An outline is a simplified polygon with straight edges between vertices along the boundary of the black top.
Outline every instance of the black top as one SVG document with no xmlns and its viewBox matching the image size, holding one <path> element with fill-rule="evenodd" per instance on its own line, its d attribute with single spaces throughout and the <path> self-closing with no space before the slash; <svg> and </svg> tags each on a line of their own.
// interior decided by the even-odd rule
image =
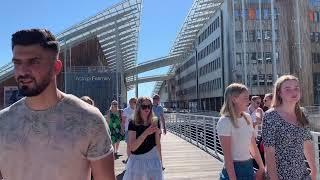
<svg viewBox="0 0 320 180">
<path fill-rule="evenodd" d="M 152 148 L 156 146 L 155 133 L 152 134 L 147 136 L 143 143 L 134 151 L 130 152 L 133 154 L 137 154 L 135 155 L 142 154 L 149 152 Z M 135 125 L 133 120 L 129 122 L 128 130 L 131 131 L 135 131 L 136 133 L 136 138 L 137 138 L 150 126 L 139 125 Z"/>
</svg>

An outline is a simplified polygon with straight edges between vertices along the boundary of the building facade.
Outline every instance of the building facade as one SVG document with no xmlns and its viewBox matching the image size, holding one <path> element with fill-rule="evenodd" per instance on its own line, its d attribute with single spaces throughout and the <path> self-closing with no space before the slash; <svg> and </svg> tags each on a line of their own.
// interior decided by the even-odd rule
<svg viewBox="0 0 320 180">
<path fill-rule="evenodd" d="M 263 95 L 272 91 L 272 87 L 277 77 L 286 74 L 293 74 L 299 77 L 303 91 L 302 104 L 306 106 L 315 105 L 320 103 L 320 53 L 319 13 L 320 3 L 316 0 L 273 0 L 272 5 L 270 0 L 226 0 L 212 16 L 198 33 L 197 37 L 194 41 L 193 51 L 189 56 L 175 71 L 175 92 L 169 90 L 166 92 L 176 94 L 176 100 L 168 99 L 168 101 L 175 101 L 180 109 L 191 109 L 215 111 L 219 111 L 223 102 L 223 93 L 226 86 L 233 82 L 239 82 L 247 85 L 251 95 Z"/>
</svg>

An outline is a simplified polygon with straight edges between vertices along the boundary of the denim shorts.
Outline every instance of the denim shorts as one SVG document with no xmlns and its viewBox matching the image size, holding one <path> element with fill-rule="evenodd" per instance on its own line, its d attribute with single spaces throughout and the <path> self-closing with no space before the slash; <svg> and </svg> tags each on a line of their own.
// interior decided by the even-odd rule
<svg viewBox="0 0 320 180">
<path fill-rule="evenodd" d="M 234 163 L 234 167 L 236 175 L 237 180 L 254 180 L 254 174 L 253 163 L 251 159 L 250 160 L 242 161 L 235 161 Z M 227 171 L 225 167 L 223 167 L 222 171 L 220 174 L 220 180 L 229 180 L 229 177 Z"/>
</svg>

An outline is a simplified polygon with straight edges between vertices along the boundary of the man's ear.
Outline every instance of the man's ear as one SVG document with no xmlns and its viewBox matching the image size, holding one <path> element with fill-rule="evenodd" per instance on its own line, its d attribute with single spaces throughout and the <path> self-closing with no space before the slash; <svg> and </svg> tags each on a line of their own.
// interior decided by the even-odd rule
<svg viewBox="0 0 320 180">
<path fill-rule="evenodd" d="M 62 64 L 61 59 L 60 61 L 59 59 L 55 61 L 54 66 L 54 71 L 57 76 L 61 71 L 62 69 Z"/>
</svg>

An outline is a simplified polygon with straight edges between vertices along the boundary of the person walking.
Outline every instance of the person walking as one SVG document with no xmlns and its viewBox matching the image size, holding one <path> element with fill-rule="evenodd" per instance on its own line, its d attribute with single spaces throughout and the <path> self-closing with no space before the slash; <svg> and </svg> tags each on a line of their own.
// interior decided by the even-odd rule
<svg viewBox="0 0 320 180">
<path fill-rule="evenodd" d="M 134 118 L 129 124 L 128 131 L 129 129 L 129 138 L 128 145 L 130 149 L 131 153 L 128 160 L 123 180 L 163 180 L 163 175 L 162 166 L 160 158 L 160 130 L 157 125 L 157 122 L 153 123 L 153 119 L 152 104 L 151 99 L 147 97 L 140 97 L 137 102 Z"/>
<path fill-rule="evenodd" d="M 124 138 L 124 123 L 122 114 L 122 110 L 118 108 L 118 102 L 115 100 L 114 99 L 111 103 L 110 109 L 108 111 L 106 115 L 106 121 L 108 122 L 111 134 L 111 138 L 114 150 L 117 159 L 117 157 L 119 152 L 119 148 L 120 140 L 121 142 Z"/>
<path fill-rule="evenodd" d="M 12 48 L 13 54 L 12 61 L 14 65 L 14 77 L 18 85 L 19 93 L 25 97 L 21 99 L 12 105 L 0 111 L 0 170 L 4 179 L 13 180 L 40 180 L 44 179 L 49 180 L 68 180 L 72 179 L 81 180 L 90 180 L 91 170 L 95 180 L 115 180 L 113 148 L 111 144 L 110 132 L 100 111 L 95 107 L 90 105 L 73 95 L 64 93 L 57 88 L 56 79 L 62 68 L 62 62 L 58 59 L 59 51 L 59 46 L 58 42 L 51 32 L 45 29 L 27 29 L 18 31 L 12 35 Z"/>
<path fill-rule="evenodd" d="M 244 112 L 248 109 L 247 108 L 249 103 L 249 93 L 247 88 L 244 84 L 233 83 L 226 88 L 224 96 L 224 103 L 220 112 L 221 116 L 217 124 L 217 131 L 223 152 L 224 156 L 224 166 L 220 175 L 220 180 L 249 180 L 258 179 L 262 179 L 264 174 L 264 168 L 259 151 L 256 145 L 256 143 L 252 121 L 250 115 Z M 259 168 L 256 174 L 254 174 L 253 163 L 251 159 L 251 155 L 259 165 Z"/>
<path fill-rule="evenodd" d="M 312 136 L 308 128 L 309 123 L 307 117 L 300 107 L 299 103 L 301 96 L 301 91 L 299 81 L 297 77 L 290 75 L 285 75 L 278 78 L 274 86 L 273 95 L 273 99 L 271 105 L 271 109 L 267 111 L 263 119 L 262 135 L 262 139 L 264 146 L 266 166 L 267 166 L 267 173 L 271 180 L 301 180 L 299 179 L 307 180 L 309 179 L 316 180 L 317 176 L 317 171 L 315 163 L 315 155 L 312 140 Z M 311 170 L 311 174 L 309 173 L 305 161 L 304 163 L 305 157 Z"/>
<path fill-rule="evenodd" d="M 165 135 L 167 131 L 166 128 L 165 120 L 164 116 L 164 112 L 163 108 L 160 104 L 160 96 L 157 94 L 156 93 L 153 97 L 153 105 L 152 110 L 155 115 L 156 115 L 157 123 L 158 123 L 157 125 L 159 129 L 163 128 L 163 132 Z M 161 160 L 163 166 L 162 152 L 161 143 L 159 148 Z M 161 135 L 162 133 L 160 130 L 160 138 L 161 140 Z M 163 170 L 166 168 L 162 167 Z"/>
<path fill-rule="evenodd" d="M 124 109 L 123 112 L 123 118 L 125 122 L 125 142 L 128 144 L 128 130 L 129 122 L 134 119 L 134 114 L 136 107 L 137 100 L 134 96 L 133 98 L 130 98 L 129 102 L 129 106 Z M 131 153 L 128 145 L 127 146 L 127 157 L 129 157 Z M 128 160 L 124 160 L 123 163 L 126 163 L 127 161 Z"/>
</svg>

